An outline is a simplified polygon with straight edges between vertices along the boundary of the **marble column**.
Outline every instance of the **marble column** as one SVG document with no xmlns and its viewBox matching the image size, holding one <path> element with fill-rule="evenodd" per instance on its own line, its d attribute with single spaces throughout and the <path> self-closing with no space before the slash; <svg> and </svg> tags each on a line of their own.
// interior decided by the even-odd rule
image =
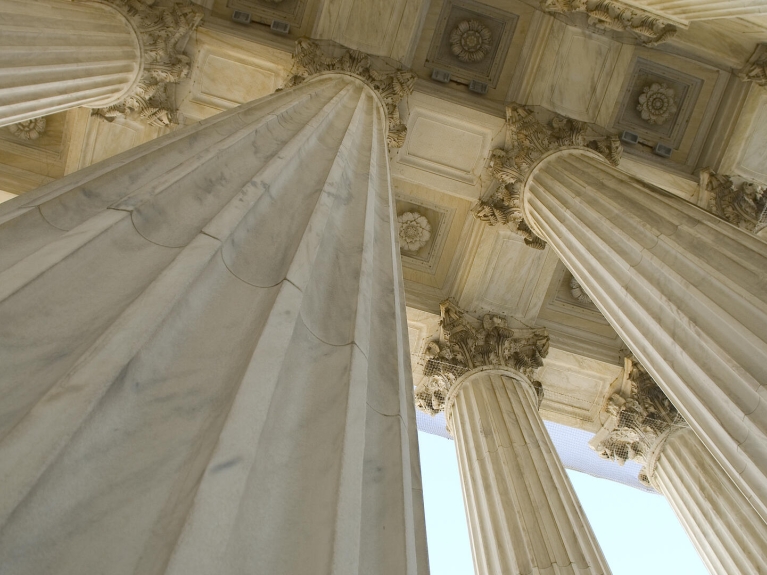
<svg viewBox="0 0 767 575">
<path fill-rule="evenodd" d="M 534 232 L 549 242 L 605 316 L 762 517 L 767 519 L 767 313 L 767 243 L 751 234 L 678 197 L 658 189 L 607 164 L 598 154 L 581 147 L 548 152 L 534 165 L 519 188 L 525 220 Z"/>
<path fill-rule="evenodd" d="M 15 124 L 80 106 L 98 109 L 98 113 L 108 119 L 131 113 L 153 125 L 164 126 L 178 123 L 173 85 L 188 76 L 191 60 L 181 52 L 179 44 L 201 23 L 202 16 L 188 0 L 177 0 L 167 3 L 137 2 L 129 0 L 80 1 L 62 0 L 0 0 L 0 126 Z"/>
<path fill-rule="evenodd" d="M 110 5 L 92 2 L 80 3 L 64 0 L 0 0 L 0 108 L 0 127 L 80 106 L 99 107 L 111 105 L 124 97 L 138 80 L 141 69 L 141 48 L 137 32 L 127 18 Z"/>
<path fill-rule="evenodd" d="M 688 22 L 699 20 L 704 20 L 724 18 L 747 17 L 767 13 L 767 0 L 634 0 L 635 3 L 669 16 Z"/>
<path fill-rule="evenodd" d="M 651 454 L 645 472 L 651 484 L 657 491 L 665 496 L 707 567 L 712 575 L 747 575 L 767 572 L 767 525 L 748 502 L 740 491 L 691 429 L 687 427 L 669 431 Z"/>
<path fill-rule="evenodd" d="M 548 349 L 548 337 L 543 330 L 511 329 L 505 319 L 487 315 L 479 325 L 447 301 L 442 306 L 442 324 L 446 341 L 429 345 L 432 358 L 426 365 L 426 373 L 433 373 L 415 389 L 418 408 L 432 414 L 445 409 L 449 429 L 455 440 L 475 567 L 476 575 L 537 574 L 610 574 L 609 568 L 540 417 L 538 409 L 543 390 L 540 383 L 532 379 Z"/>
<path fill-rule="evenodd" d="M 603 427 L 589 443 L 603 457 L 622 464 L 628 459 L 644 465 L 638 478 L 665 496 L 712 575 L 753 574 L 767 572 L 767 525 L 749 503 L 642 366 L 632 357 L 626 357 L 623 375 L 602 410 Z"/>
<path fill-rule="evenodd" d="M 56 574 L 229 575 L 248 573 L 307 575 L 423 575 L 428 573 L 404 300 L 387 155 L 388 110 L 399 74 L 378 74 L 374 91 L 358 58 L 354 71 L 325 74 L 162 137 L 0 205 L 0 397 L 0 564 L 3 575 Z"/>
</svg>

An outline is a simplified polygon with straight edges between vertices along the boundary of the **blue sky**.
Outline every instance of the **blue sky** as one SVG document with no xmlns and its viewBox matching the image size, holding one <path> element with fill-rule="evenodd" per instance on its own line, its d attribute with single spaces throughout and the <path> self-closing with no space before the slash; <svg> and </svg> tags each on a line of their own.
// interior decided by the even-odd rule
<svg viewBox="0 0 767 575">
<path fill-rule="evenodd" d="M 649 564 L 653 575 L 709 575 L 704 565 L 665 499 L 661 496 L 642 492 L 624 485 L 572 471 L 568 471 L 583 508 L 599 541 L 613 575 L 647 575 Z M 452 441 L 437 436 L 419 432 L 431 575 L 470 575 L 474 573 L 454 445 Z"/>
</svg>

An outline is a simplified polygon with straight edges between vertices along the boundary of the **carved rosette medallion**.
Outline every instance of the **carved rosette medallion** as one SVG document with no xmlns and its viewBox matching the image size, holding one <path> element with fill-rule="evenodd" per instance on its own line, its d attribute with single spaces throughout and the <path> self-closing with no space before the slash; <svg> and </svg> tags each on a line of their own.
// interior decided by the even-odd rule
<svg viewBox="0 0 767 575">
<path fill-rule="evenodd" d="M 461 62 L 478 62 L 483 60 L 490 51 L 492 38 L 491 31 L 486 26 L 475 20 L 466 20 L 459 23 L 455 29 L 451 32 L 450 39 L 451 51 Z"/>
<path fill-rule="evenodd" d="M 425 351 L 427 358 L 424 369 L 424 378 L 415 389 L 415 401 L 418 408 L 431 415 L 435 415 L 445 409 L 448 393 L 461 375 L 473 369 L 484 366 L 507 367 L 524 374 L 532 383 L 540 405 L 543 395 L 543 386 L 535 377 L 549 350 L 549 337 L 545 329 L 510 329 L 506 318 L 489 314 L 484 316 L 481 321 L 470 316 L 448 299 L 440 304 L 442 336 L 440 341 L 430 342 Z"/>
<path fill-rule="evenodd" d="M 179 120 L 175 99 L 174 85 L 189 76 L 192 60 L 181 51 L 180 46 L 201 23 L 203 16 L 189 0 L 176 0 L 169 6 L 150 0 L 108 0 L 132 22 L 139 34 L 139 39 L 142 45 L 143 58 L 141 75 L 136 86 L 120 103 L 94 110 L 93 114 L 111 122 L 118 117 L 136 117 L 153 126 L 163 127 L 178 124 Z"/>
<path fill-rule="evenodd" d="M 587 138 L 587 124 L 555 114 L 547 124 L 541 123 L 535 116 L 533 110 L 513 103 L 507 109 L 508 149 L 496 149 L 491 153 L 490 168 L 492 175 L 501 185 L 493 195 L 479 202 L 473 209 L 474 216 L 492 226 L 505 224 L 513 231 L 524 237 L 525 244 L 535 249 L 545 249 L 546 242 L 535 235 L 524 218 L 520 198 L 522 183 L 535 162 L 547 152 L 569 146 L 580 146 L 595 150 L 611 164 L 617 166 L 622 153 L 619 137 L 599 137 L 592 139 Z"/>
<path fill-rule="evenodd" d="M 380 72 L 372 68 L 371 57 L 363 52 L 343 48 L 343 53 L 337 57 L 332 57 L 324 53 L 319 45 L 307 39 L 297 39 L 293 60 L 293 64 L 285 87 L 291 87 L 299 84 L 315 74 L 336 71 L 351 74 L 363 80 L 381 96 L 385 105 L 388 119 L 388 129 L 387 142 L 391 148 L 400 148 L 404 143 L 407 132 L 406 125 L 400 121 L 399 102 L 406 96 L 412 93 L 417 76 L 410 71 L 398 70 L 387 72 Z"/>
<path fill-rule="evenodd" d="M 765 235 L 760 233 L 767 228 L 767 187 L 758 185 L 752 182 L 741 180 L 736 183 L 731 176 L 717 174 L 704 169 L 701 173 L 701 186 L 709 193 L 709 204 L 708 209 L 715 214 L 742 229 L 754 234 Z"/>
<path fill-rule="evenodd" d="M 629 460 L 645 465 L 639 474 L 639 480 L 649 486 L 650 480 L 647 466 L 670 432 L 688 425 L 683 418 L 639 362 L 632 356 L 625 358 L 624 379 L 620 389 L 609 397 L 603 409 L 605 424 L 588 444 L 603 458 L 612 460 L 622 465 Z"/>
<path fill-rule="evenodd" d="M 45 131 L 47 122 L 45 116 L 24 121 L 9 125 L 8 128 L 11 133 L 18 138 L 25 140 L 37 140 Z"/>
<path fill-rule="evenodd" d="M 638 104 L 637 109 L 641 114 L 642 119 L 651 124 L 661 125 L 667 122 L 677 111 L 676 96 L 675 91 L 664 84 L 654 83 L 644 88 L 638 99 Z"/>
<path fill-rule="evenodd" d="M 635 6 L 628 5 L 618 0 L 541 0 L 541 5 L 544 11 L 552 13 L 569 13 L 578 12 L 587 14 L 589 25 L 599 29 L 629 32 L 642 44 L 649 47 L 653 47 L 672 38 L 677 33 L 677 27 L 670 21 Z"/>
<path fill-rule="evenodd" d="M 426 217 L 416 212 L 406 212 L 398 216 L 400 248 L 410 252 L 416 252 L 426 245 L 431 235 L 431 226 Z"/>
</svg>

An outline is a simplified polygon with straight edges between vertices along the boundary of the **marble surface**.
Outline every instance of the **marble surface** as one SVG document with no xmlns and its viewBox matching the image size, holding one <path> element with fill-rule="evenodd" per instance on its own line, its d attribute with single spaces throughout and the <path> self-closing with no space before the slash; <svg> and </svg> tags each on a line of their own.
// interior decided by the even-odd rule
<svg viewBox="0 0 767 575">
<path fill-rule="evenodd" d="M 767 518 L 767 346 L 767 244 L 690 203 L 652 187 L 606 164 L 596 154 L 583 150 L 558 151 L 542 160 L 528 176 L 523 196 L 524 210 L 529 225 L 548 241 L 605 316 L 763 518 Z"/>
<path fill-rule="evenodd" d="M 329 75 L 223 113 L 87 168 L 0 206 L 0 364 L 0 484 L 0 564 L 3 575 L 38 573 L 183 574 L 239 573 L 427 574 L 428 570 L 404 300 L 386 148 L 386 119 L 377 96 L 358 79 Z"/>
</svg>

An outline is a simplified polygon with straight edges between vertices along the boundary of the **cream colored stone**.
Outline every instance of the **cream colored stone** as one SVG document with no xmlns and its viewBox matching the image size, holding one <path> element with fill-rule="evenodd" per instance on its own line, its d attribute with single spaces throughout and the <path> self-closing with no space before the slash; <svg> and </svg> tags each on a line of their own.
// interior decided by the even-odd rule
<svg viewBox="0 0 767 575">
<path fill-rule="evenodd" d="M 248 573 L 427 574 L 417 448 L 401 274 L 394 239 L 394 207 L 387 166 L 386 115 L 377 93 L 350 75 L 326 75 L 172 133 L 4 204 L 0 212 L 0 350 L 2 403 L 0 409 L 0 562 L 3 573 L 220 574 Z"/>
</svg>

